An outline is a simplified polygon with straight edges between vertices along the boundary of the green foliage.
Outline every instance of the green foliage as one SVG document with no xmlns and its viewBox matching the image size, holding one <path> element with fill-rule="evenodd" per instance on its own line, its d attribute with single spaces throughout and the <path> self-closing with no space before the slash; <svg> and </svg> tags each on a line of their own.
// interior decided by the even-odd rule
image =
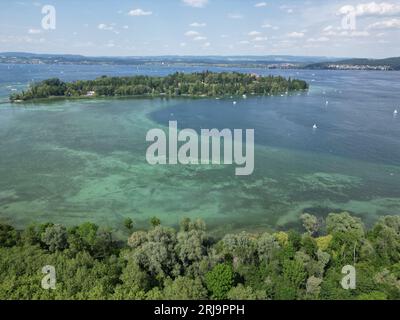
<svg viewBox="0 0 400 320">
<path fill-rule="evenodd" d="M 286 232 L 255 234 L 246 233 L 228 234 L 216 241 L 207 233 L 204 221 L 185 219 L 181 222 L 179 231 L 154 223 L 150 229 L 133 232 L 124 246 L 113 240 L 112 231 L 88 222 L 68 229 L 62 226 L 51 224 L 30 225 L 25 230 L 19 231 L 8 225 L 0 224 L 0 299 L 115 299 L 119 300 L 198 299 L 274 299 L 289 300 L 293 299 L 356 300 L 400 300 L 400 217 L 382 217 L 369 231 L 365 230 L 362 222 L 346 213 L 328 215 L 327 220 L 327 230 L 331 234 L 322 234 L 316 239 L 317 232 L 306 231 L 303 235 L 293 231 Z M 53 265 L 56 269 L 57 279 L 56 290 L 45 290 L 41 288 L 42 268 L 47 265 Z M 341 285 L 342 276 L 341 270 L 347 263 L 356 267 L 356 290 L 344 290 Z"/>
<path fill-rule="evenodd" d="M 318 218 L 314 216 L 307 213 L 305 213 L 301 215 L 301 219 L 304 227 L 307 232 L 311 235 L 312 235 L 316 234 L 319 230 L 319 223 Z"/>
<path fill-rule="evenodd" d="M 63 250 L 68 246 L 67 239 L 67 232 L 66 228 L 60 225 L 53 225 L 55 226 L 51 226 L 47 227 L 41 238 L 42 242 L 47 246 L 50 252 L 53 252 Z"/>
<path fill-rule="evenodd" d="M 219 300 L 226 299 L 228 292 L 233 288 L 234 284 L 235 275 L 233 269 L 230 265 L 224 264 L 217 264 L 212 270 L 207 273 L 205 278 L 206 280 L 206 285 L 208 289 L 211 293 L 213 298 Z"/>
<path fill-rule="evenodd" d="M 265 300 L 266 298 L 266 294 L 265 292 L 261 290 L 255 291 L 250 287 L 246 287 L 242 284 L 239 284 L 239 285 L 233 288 L 228 292 L 227 297 L 230 300 Z"/>
<path fill-rule="evenodd" d="M 124 221 L 124 225 L 127 230 L 132 231 L 134 223 L 132 219 L 130 218 L 126 218 Z"/>
<path fill-rule="evenodd" d="M 156 217 L 152 217 L 150 220 L 150 224 L 154 227 L 158 227 L 157 226 L 161 225 L 161 221 L 160 219 Z"/>
<path fill-rule="evenodd" d="M 0 247 L 11 247 L 15 245 L 17 243 L 18 239 L 18 234 L 16 230 L 12 226 L 3 224 L 0 224 Z"/>
<path fill-rule="evenodd" d="M 256 75 L 233 72 L 216 73 L 205 71 L 205 72 L 189 74 L 181 73 L 175 73 L 165 77 L 136 76 L 134 77 L 108 77 L 104 76 L 94 80 L 83 81 L 81 80 L 70 83 L 63 82 L 58 79 L 51 79 L 36 83 L 31 84 L 28 90 L 25 92 L 13 94 L 9 97 L 11 101 L 28 100 L 53 97 L 105 96 L 202 96 L 214 97 L 219 96 L 240 96 L 245 94 L 260 95 L 264 95 L 275 94 L 308 89 L 308 85 L 305 81 L 277 76 L 260 77 Z"/>
<path fill-rule="evenodd" d="M 208 298 L 207 291 L 204 287 L 200 279 L 193 279 L 186 277 L 178 276 L 174 281 L 170 280 L 166 282 L 163 294 L 163 298 L 167 300 L 205 300 Z"/>
</svg>

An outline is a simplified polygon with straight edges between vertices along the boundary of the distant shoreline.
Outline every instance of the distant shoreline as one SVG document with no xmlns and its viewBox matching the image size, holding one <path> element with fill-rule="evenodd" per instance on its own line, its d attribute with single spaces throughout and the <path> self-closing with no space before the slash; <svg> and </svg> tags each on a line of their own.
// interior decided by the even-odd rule
<svg viewBox="0 0 400 320">
<path fill-rule="evenodd" d="M 357 58 L 342 58 L 322 57 L 292 56 L 288 55 L 266 56 L 163 56 L 119 57 L 90 57 L 75 55 L 16 53 L 0 53 L 0 64 L 54 65 L 81 65 L 85 66 L 92 65 L 127 66 L 188 66 L 228 67 L 251 68 L 282 69 L 294 69 L 351 70 L 371 70 L 396 71 L 400 70 L 400 57 L 393 57 L 381 59 Z"/>
</svg>

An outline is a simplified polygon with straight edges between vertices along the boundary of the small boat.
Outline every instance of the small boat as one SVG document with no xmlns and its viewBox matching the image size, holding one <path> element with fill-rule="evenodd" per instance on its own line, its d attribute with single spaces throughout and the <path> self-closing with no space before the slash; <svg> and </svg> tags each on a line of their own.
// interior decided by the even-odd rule
<svg viewBox="0 0 400 320">
<path fill-rule="evenodd" d="M 238 103 L 235 101 L 233 101 L 233 105 L 236 105 Z"/>
<path fill-rule="evenodd" d="M 326 105 L 329 105 L 329 101 L 326 101 Z"/>
<path fill-rule="evenodd" d="M 315 123 L 313 126 L 314 131 L 315 130 L 319 128 L 318 127 Z"/>
<path fill-rule="evenodd" d="M 393 114 L 396 115 L 398 114 L 398 110 L 396 110 L 398 109 L 394 110 Z"/>
<path fill-rule="evenodd" d="M 242 97 L 244 98 L 242 99 L 246 99 L 247 97 L 248 96 L 244 94 Z"/>
</svg>

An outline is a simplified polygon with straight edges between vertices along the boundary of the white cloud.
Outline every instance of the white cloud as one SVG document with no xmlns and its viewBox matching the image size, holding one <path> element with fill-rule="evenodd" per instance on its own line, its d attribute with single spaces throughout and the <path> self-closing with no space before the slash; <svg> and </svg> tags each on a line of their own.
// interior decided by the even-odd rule
<svg viewBox="0 0 400 320">
<path fill-rule="evenodd" d="M 211 46 L 211 43 L 209 42 L 207 42 L 203 44 L 203 47 L 207 48 Z"/>
<path fill-rule="evenodd" d="M 235 13 L 232 13 L 228 14 L 228 17 L 232 19 L 242 19 L 244 18 L 243 15 Z"/>
<path fill-rule="evenodd" d="M 276 30 L 279 30 L 279 27 L 271 25 L 271 24 L 266 23 L 264 24 L 260 27 L 265 28 Z"/>
<path fill-rule="evenodd" d="M 250 42 L 246 40 L 242 40 L 244 41 L 240 41 L 237 43 L 243 45 L 250 44 Z"/>
<path fill-rule="evenodd" d="M 261 32 L 257 31 L 252 31 L 247 34 L 250 36 L 257 36 L 261 35 Z"/>
<path fill-rule="evenodd" d="M 392 20 L 388 20 L 374 23 L 368 26 L 368 29 L 379 29 L 377 30 L 386 29 L 400 29 L 400 19 L 390 19 Z"/>
<path fill-rule="evenodd" d="M 198 27 L 196 28 L 206 27 L 207 25 L 208 24 L 204 23 L 195 22 L 189 25 L 192 27 Z"/>
<path fill-rule="evenodd" d="M 318 38 L 311 38 L 307 39 L 307 42 L 326 42 L 330 40 L 328 37 L 320 37 Z"/>
<path fill-rule="evenodd" d="M 343 31 L 338 34 L 339 36 L 348 37 L 366 37 L 370 36 L 370 33 L 366 31 L 350 31 L 352 32 L 347 31 Z"/>
<path fill-rule="evenodd" d="M 266 41 L 269 39 L 267 37 L 263 37 L 257 36 L 259 37 L 255 37 L 252 41 L 257 42 Z"/>
<path fill-rule="evenodd" d="M 200 35 L 200 33 L 196 31 L 187 31 L 185 34 L 185 36 L 190 37 L 195 37 Z"/>
<path fill-rule="evenodd" d="M 290 32 L 292 33 L 288 33 L 287 36 L 291 38 L 302 38 L 306 35 L 302 32 Z"/>
<path fill-rule="evenodd" d="M 339 10 L 338 14 L 344 15 L 353 12 L 358 16 L 378 16 L 395 15 L 400 13 L 400 4 L 395 4 L 384 2 L 379 3 L 373 2 L 365 3 L 359 4 L 355 6 L 349 5 L 342 6 Z"/>
<path fill-rule="evenodd" d="M 138 8 L 140 9 L 136 9 L 129 11 L 128 15 L 129 14 L 131 16 L 148 16 L 153 14 L 153 12 L 151 11 L 143 11 L 145 10 Z"/>
<path fill-rule="evenodd" d="M 98 25 L 98 29 L 103 30 L 105 30 L 110 31 L 114 29 L 113 26 L 102 23 Z"/>
<path fill-rule="evenodd" d="M 258 8 L 262 7 L 266 7 L 267 5 L 267 3 L 265 2 L 261 2 L 256 4 L 253 6 Z"/>
<path fill-rule="evenodd" d="M 197 8 L 201 8 L 205 7 L 208 3 L 208 0 L 183 0 L 183 3 L 189 6 Z"/>
<path fill-rule="evenodd" d="M 198 36 L 192 39 L 195 41 L 206 41 L 207 39 L 207 37 L 202 36 Z"/>
<path fill-rule="evenodd" d="M 38 29 L 34 29 L 32 28 L 28 30 L 28 34 L 38 34 L 42 33 L 42 30 Z"/>
<path fill-rule="evenodd" d="M 180 47 L 186 47 L 187 44 L 185 42 L 181 42 L 183 43 L 180 43 Z"/>
</svg>

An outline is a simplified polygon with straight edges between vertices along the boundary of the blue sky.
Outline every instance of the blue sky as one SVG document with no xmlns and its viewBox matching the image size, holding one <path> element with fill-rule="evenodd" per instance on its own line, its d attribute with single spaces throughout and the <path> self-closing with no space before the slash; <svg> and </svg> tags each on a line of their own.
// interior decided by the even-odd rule
<svg viewBox="0 0 400 320">
<path fill-rule="evenodd" d="M 1 0 L 0 5 L 0 51 L 24 51 L 42 53 L 60 53 L 81 54 L 94 56 L 109 55 L 129 56 L 146 55 L 277 55 L 316 55 L 350 57 L 379 57 L 400 56 L 400 0 L 379 2 L 344 0 L 265 0 L 144 0 L 140 1 L 130 0 L 113 1 L 109 0 L 48 0 L 44 2 L 27 0 Z M 56 30 L 46 30 L 42 28 L 42 9 L 43 5 L 53 5 L 56 10 Z"/>
</svg>

